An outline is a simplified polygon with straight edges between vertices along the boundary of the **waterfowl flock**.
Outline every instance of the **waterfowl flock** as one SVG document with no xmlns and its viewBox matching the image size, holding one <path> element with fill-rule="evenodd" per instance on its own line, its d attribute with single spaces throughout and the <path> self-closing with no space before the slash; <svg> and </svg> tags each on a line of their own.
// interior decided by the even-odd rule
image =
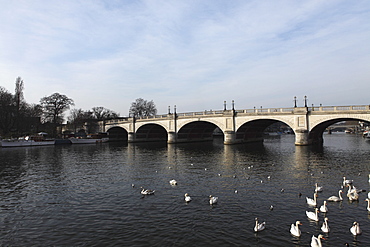
<svg viewBox="0 0 370 247">
<path fill-rule="evenodd" d="M 321 206 L 318 206 L 318 192 L 323 192 L 323 187 L 315 183 L 314 193 L 312 198 L 306 197 L 306 202 L 309 207 L 313 207 L 313 211 L 305 211 L 308 220 L 316 222 L 322 221 L 320 230 L 325 234 L 326 238 L 322 234 L 314 235 L 312 236 L 310 246 L 323 246 L 321 239 L 324 240 L 330 241 L 328 235 L 330 231 L 328 215 L 330 215 L 329 211 L 328 202 L 341 202 L 345 199 L 342 196 L 343 190 L 347 189 L 347 197 L 349 202 L 358 201 L 360 196 L 358 194 L 367 190 L 359 190 L 353 185 L 354 181 L 343 177 L 342 188 L 338 190 L 338 196 L 334 195 L 329 197 L 322 202 Z M 303 235 L 300 227 L 302 224 L 300 220 L 297 220 L 290 225 L 290 234 L 295 237 L 299 238 Z M 355 236 L 362 234 L 362 230 L 360 228 L 360 224 L 358 221 L 354 221 L 352 225 L 349 229 L 349 233 Z M 266 229 L 266 221 L 260 222 L 256 216 L 253 231 L 256 233 L 260 232 Z M 218 203 L 218 197 L 209 194 L 208 200 L 210 205 L 214 205 Z M 141 195 L 153 195 L 156 190 L 145 189 L 141 186 Z M 193 200 L 188 193 L 184 193 L 184 199 L 187 204 Z M 367 205 L 366 210 L 370 212 L 370 192 L 369 192 L 366 199 Z M 173 179 L 168 182 L 173 186 L 177 185 L 177 181 Z M 272 204 L 270 207 L 270 212 L 274 208 Z M 269 181 L 272 176 L 268 176 Z M 323 218 L 321 218 L 320 214 L 323 214 Z M 234 192 L 239 193 L 236 189 Z M 235 174 L 232 178 L 236 178 Z M 283 188 L 280 192 L 284 192 Z M 299 193 L 299 197 L 303 194 Z M 134 184 L 131 185 L 134 189 Z M 222 176 L 219 173 L 218 176 Z"/>
<path fill-rule="evenodd" d="M 306 197 L 306 201 L 308 205 L 314 207 L 314 212 L 310 211 L 306 211 L 306 215 L 308 219 L 312 221 L 319 222 L 320 220 L 320 212 L 324 214 L 323 222 L 321 228 L 320 228 L 323 233 L 328 234 L 331 230 L 329 226 L 328 219 L 327 215 L 329 211 L 327 201 L 332 202 L 343 202 L 342 192 L 343 194 L 343 189 L 348 188 L 347 195 L 349 202 L 358 201 L 359 199 L 359 194 L 362 192 L 366 192 L 366 190 L 362 190 L 358 189 L 353 185 L 354 181 L 343 177 L 343 180 L 341 188 L 338 192 L 338 196 L 331 196 L 324 201 L 320 208 L 317 208 L 317 202 L 318 192 L 322 192 L 322 187 L 319 187 L 317 183 L 315 185 L 314 195 L 313 198 Z M 355 221 L 349 229 L 349 232 L 354 236 L 362 234 L 362 230 L 360 228 L 360 222 Z M 321 233 L 317 237 L 312 235 L 311 242 L 311 246 L 319 247 L 323 246 L 321 240 L 327 240 Z M 297 237 L 301 237 L 301 230 L 299 229 L 300 221 L 296 221 L 296 223 L 291 225 L 290 232 L 293 236 Z M 367 206 L 366 210 L 370 212 L 370 192 L 369 192 L 365 201 L 367 201 Z M 348 246 L 348 243 L 344 243 Z"/>
</svg>

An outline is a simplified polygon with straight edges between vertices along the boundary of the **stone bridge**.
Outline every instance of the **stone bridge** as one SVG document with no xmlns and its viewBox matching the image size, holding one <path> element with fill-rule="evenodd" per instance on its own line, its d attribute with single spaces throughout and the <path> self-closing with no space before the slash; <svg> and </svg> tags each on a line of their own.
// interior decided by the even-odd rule
<svg viewBox="0 0 370 247">
<path fill-rule="evenodd" d="M 103 121 L 99 123 L 101 132 L 108 132 L 110 139 L 125 140 L 130 142 L 165 141 L 172 143 L 192 142 L 212 140 L 214 131 L 218 128 L 224 137 L 224 144 L 233 144 L 260 141 L 263 141 L 264 130 L 273 123 L 282 123 L 291 128 L 295 135 L 295 145 L 307 145 L 323 142 L 323 134 L 326 128 L 338 122 L 345 121 L 354 120 L 370 122 L 370 109 L 369 105 L 355 105 L 353 106 L 331 106 L 309 107 L 275 108 L 268 108 L 237 110 L 224 110 L 181 113 L 170 113 L 163 115 L 159 115 L 140 118 L 121 118 Z"/>
</svg>

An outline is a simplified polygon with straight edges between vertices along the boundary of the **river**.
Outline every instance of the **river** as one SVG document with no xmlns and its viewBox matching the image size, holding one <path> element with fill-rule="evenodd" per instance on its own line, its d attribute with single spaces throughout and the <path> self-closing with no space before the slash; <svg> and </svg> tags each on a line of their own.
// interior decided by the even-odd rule
<svg viewBox="0 0 370 247">
<path fill-rule="evenodd" d="M 318 223 L 308 219 L 305 212 L 315 210 L 306 203 L 306 197 L 313 198 L 315 182 L 324 187 L 317 197 L 319 207 L 330 195 L 338 195 L 344 176 L 353 180 L 356 187 L 367 191 L 360 193 L 359 201 L 351 202 L 347 199 L 345 187 L 342 202 L 329 202 L 327 215 L 331 232 L 324 234 L 323 246 L 343 246 L 348 243 L 352 246 L 370 246 L 370 220 L 365 199 L 369 190 L 370 143 L 359 136 L 341 133 L 325 134 L 323 146 L 294 146 L 294 135 L 266 138 L 263 144 L 223 145 L 221 138 L 211 142 L 169 145 L 162 143 L 146 143 L 138 144 L 112 143 L 39 147 L 5 148 L 0 149 L 0 216 L 1 246 L 224 246 L 310 246 L 311 237 L 322 233 L 320 229 L 325 214 L 320 213 Z M 301 238 L 293 237 L 289 231 L 291 223 L 301 220 Z M 363 233 L 355 238 L 349 230 L 354 221 L 359 222 Z M 266 229 L 256 234 L 253 230 L 256 218 L 266 222 Z M 141 186 L 155 191 L 154 195 L 140 195 Z M 217 205 L 210 205 L 208 200 L 209 194 L 219 197 Z M 192 199 L 189 204 L 184 201 L 184 193 L 189 193 Z M 173 186 L 168 182 L 174 178 L 178 184 Z"/>
</svg>

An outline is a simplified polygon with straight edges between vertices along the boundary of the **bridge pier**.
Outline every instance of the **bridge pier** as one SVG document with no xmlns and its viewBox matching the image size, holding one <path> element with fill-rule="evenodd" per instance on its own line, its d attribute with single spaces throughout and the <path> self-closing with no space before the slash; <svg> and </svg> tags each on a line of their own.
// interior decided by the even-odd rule
<svg viewBox="0 0 370 247">
<path fill-rule="evenodd" d="M 311 144 L 309 140 L 309 135 L 308 130 L 304 130 L 300 129 L 301 130 L 295 130 L 295 145 L 298 146 L 304 146 L 309 145 Z"/>
<path fill-rule="evenodd" d="M 224 144 L 228 145 L 233 144 L 237 143 L 236 142 L 236 135 L 235 131 L 225 131 L 224 134 Z"/>
<path fill-rule="evenodd" d="M 136 137 L 135 139 L 136 134 L 133 132 L 129 132 L 128 135 L 128 141 L 127 139 L 128 143 L 130 143 L 135 142 Z"/>
<path fill-rule="evenodd" d="M 173 131 L 169 131 L 168 134 L 168 138 L 167 143 L 172 144 L 176 143 L 177 141 L 177 133 Z"/>
</svg>

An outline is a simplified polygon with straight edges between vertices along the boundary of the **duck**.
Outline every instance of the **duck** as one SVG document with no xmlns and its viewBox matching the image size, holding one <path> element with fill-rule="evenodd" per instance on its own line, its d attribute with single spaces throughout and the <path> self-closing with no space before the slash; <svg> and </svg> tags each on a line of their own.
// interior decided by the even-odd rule
<svg viewBox="0 0 370 247">
<path fill-rule="evenodd" d="M 312 212 L 306 211 L 306 214 L 308 218 L 315 221 L 319 221 L 318 212 L 320 211 L 316 208 L 315 207 L 315 212 Z"/>
<path fill-rule="evenodd" d="M 344 177 L 343 175 L 343 186 L 346 186 L 353 183 L 353 180 L 346 179 L 345 175 Z"/>
<path fill-rule="evenodd" d="M 354 222 L 352 227 L 350 228 L 350 232 L 355 236 L 361 234 L 362 232 L 361 230 L 358 222 Z"/>
<path fill-rule="evenodd" d="M 188 193 L 185 193 L 184 197 L 186 198 L 184 198 L 186 202 L 190 202 L 192 199 L 189 195 Z"/>
<path fill-rule="evenodd" d="M 327 199 L 327 201 L 335 201 L 333 202 L 343 201 L 343 199 L 341 195 L 341 193 L 344 191 L 340 190 L 339 189 L 338 194 L 340 196 L 336 197 L 338 196 L 332 196 Z"/>
<path fill-rule="evenodd" d="M 322 192 L 323 191 L 323 187 L 322 186 L 318 186 L 318 183 L 315 183 L 315 192 L 317 193 L 318 192 Z"/>
<path fill-rule="evenodd" d="M 307 204 L 312 206 L 316 206 L 317 204 L 317 200 L 316 199 L 318 195 L 316 194 L 318 193 L 314 193 L 314 198 L 313 199 L 311 198 L 306 197 Z"/>
<path fill-rule="evenodd" d="M 370 213 L 370 199 L 368 198 L 366 198 L 365 201 L 367 201 L 367 209 Z"/>
<path fill-rule="evenodd" d="M 316 237 L 313 235 L 311 239 L 311 247 L 322 247 L 321 239 L 326 239 L 322 236 L 324 235 L 319 234 L 318 237 Z"/>
<path fill-rule="evenodd" d="M 328 212 L 327 203 L 328 202 L 324 201 L 319 210 L 321 211 L 319 212 L 327 213 Z"/>
<path fill-rule="evenodd" d="M 150 195 L 154 194 L 155 190 L 143 189 L 145 188 L 141 187 L 142 191 L 141 189 L 141 194 L 146 195 Z"/>
<path fill-rule="evenodd" d="M 299 229 L 299 225 L 302 225 L 300 221 L 296 221 L 295 224 L 291 224 L 290 232 L 293 236 L 300 237 L 301 235 L 301 230 Z"/>
<path fill-rule="evenodd" d="M 174 186 L 175 185 L 177 185 L 177 181 L 173 179 L 169 181 L 170 184 Z"/>
<path fill-rule="evenodd" d="M 258 222 L 258 218 L 255 218 L 255 224 L 254 231 L 257 232 L 261 231 L 265 229 L 265 225 L 266 223 L 264 222 L 260 223 Z"/>
<path fill-rule="evenodd" d="M 218 197 L 215 197 L 211 195 L 209 197 L 209 201 L 210 205 L 217 204 L 218 200 Z"/>
<path fill-rule="evenodd" d="M 321 229 L 324 233 L 328 233 L 330 230 L 328 223 L 328 219 L 326 216 L 324 219 L 323 225 L 322 223 Z"/>
</svg>

